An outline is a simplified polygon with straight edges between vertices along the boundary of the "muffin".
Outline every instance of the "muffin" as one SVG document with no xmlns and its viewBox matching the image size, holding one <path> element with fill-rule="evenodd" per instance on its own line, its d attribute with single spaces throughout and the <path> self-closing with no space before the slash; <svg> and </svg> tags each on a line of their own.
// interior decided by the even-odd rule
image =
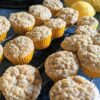
<svg viewBox="0 0 100 100">
<path fill-rule="evenodd" d="M 56 14 L 57 17 L 61 18 L 66 21 L 66 25 L 69 26 L 75 24 L 77 22 L 79 14 L 78 11 L 71 8 L 65 7 L 67 8 L 63 8 L 59 10 Z"/>
<path fill-rule="evenodd" d="M 39 71 L 34 67 L 30 65 L 18 65 L 16 66 L 12 66 L 7 69 L 1 78 L 0 83 L 0 90 L 1 90 L 3 95 L 4 95 L 6 100 L 36 100 L 37 98 L 40 93 L 42 81 Z"/>
<path fill-rule="evenodd" d="M 62 19 L 58 18 L 53 19 L 55 18 L 53 18 L 48 21 L 44 23 L 44 25 L 52 29 L 52 38 L 59 38 L 63 36 L 64 35 L 64 31 L 66 26 L 66 22 Z"/>
<path fill-rule="evenodd" d="M 42 25 L 45 21 L 49 20 L 52 16 L 51 11 L 46 7 L 42 5 L 33 5 L 29 7 L 29 13 L 33 15 L 34 16 L 36 21 L 35 25 L 37 26 Z"/>
<path fill-rule="evenodd" d="M 59 0 L 44 0 L 43 3 L 44 6 L 48 7 L 51 11 L 53 16 L 55 16 L 56 12 L 62 8 L 63 8 L 63 5 L 61 1 Z"/>
<path fill-rule="evenodd" d="M 97 29 L 97 28 L 99 24 L 98 20 L 94 17 L 90 16 L 85 16 L 83 17 L 82 17 L 78 20 L 77 25 L 77 26 L 81 26 L 86 25 L 93 27 L 91 28 Z"/>
<path fill-rule="evenodd" d="M 10 61 L 14 64 L 25 64 L 30 62 L 33 56 L 34 51 L 34 47 L 33 42 L 30 38 L 24 36 L 20 36 L 6 43 L 5 47 L 4 48 L 4 56 Z"/>
<path fill-rule="evenodd" d="M 96 29 L 94 29 L 91 27 L 87 25 L 82 25 L 84 26 L 78 26 L 78 27 L 75 32 L 77 35 L 83 35 L 92 36 L 92 37 L 96 35 L 98 33 Z"/>
<path fill-rule="evenodd" d="M 99 33 L 94 36 L 96 37 L 92 37 L 93 41 L 94 44 L 99 45 L 100 45 L 100 33 Z"/>
<path fill-rule="evenodd" d="M 3 58 L 3 48 L 1 44 L 0 45 L 0 64 Z"/>
<path fill-rule="evenodd" d="M 50 97 L 50 100 L 99 100 L 100 98 L 99 90 L 97 88 L 94 83 L 91 82 L 83 77 L 79 76 L 75 76 L 73 77 L 69 77 L 65 79 L 63 79 L 55 83 L 53 87 L 51 89 L 49 93 Z"/>
<path fill-rule="evenodd" d="M 74 35 L 70 37 L 67 37 L 62 41 L 61 46 L 63 49 L 71 52 L 77 52 L 80 47 L 83 47 L 87 46 L 91 44 L 93 44 L 93 42 L 91 38 L 91 37 L 84 35 Z"/>
<path fill-rule="evenodd" d="M 98 45 L 89 45 L 89 46 L 82 48 L 81 47 L 78 51 L 78 57 L 81 65 L 84 73 L 88 76 L 94 78 L 99 78 L 100 76 L 100 46 Z"/>
<path fill-rule="evenodd" d="M 32 15 L 25 12 L 19 12 L 15 13 L 12 13 L 10 16 L 10 21 L 14 31 L 16 32 L 14 33 L 20 34 L 24 34 L 28 31 L 31 31 L 33 28 L 35 24 L 35 19 Z"/>
<path fill-rule="evenodd" d="M 60 51 L 52 54 L 46 59 L 45 64 L 45 71 L 48 76 L 54 81 L 56 81 L 60 80 L 64 78 L 67 78 L 69 76 L 73 76 L 77 74 L 79 67 L 78 61 L 76 55 L 71 52 L 64 51 Z"/>
<path fill-rule="evenodd" d="M 1 16 L 0 17 L 0 42 L 1 42 L 5 39 L 10 28 L 10 22 L 5 18 L 7 17 Z"/>
<path fill-rule="evenodd" d="M 48 48 L 50 46 L 52 35 L 52 30 L 49 28 L 45 26 L 38 26 L 34 28 L 33 31 L 28 32 L 27 31 L 26 36 L 32 39 L 35 47 L 37 50 L 40 50 Z"/>
</svg>

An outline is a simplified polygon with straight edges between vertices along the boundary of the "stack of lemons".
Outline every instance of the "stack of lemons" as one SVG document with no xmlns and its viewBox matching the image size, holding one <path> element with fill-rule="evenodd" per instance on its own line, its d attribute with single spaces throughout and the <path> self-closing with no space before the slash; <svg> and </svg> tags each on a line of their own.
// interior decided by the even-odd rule
<svg viewBox="0 0 100 100">
<path fill-rule="evenodd" d="M 80 16 L 78 17 L 89 16 L 94 16 L 96 12 L 100 12 L 100 0 L 64 0 L 65 5 L 69 6 L 79 11 Z M 96 10 L 96 11 L 95 12 L 95 10 Z"/>
</svg>

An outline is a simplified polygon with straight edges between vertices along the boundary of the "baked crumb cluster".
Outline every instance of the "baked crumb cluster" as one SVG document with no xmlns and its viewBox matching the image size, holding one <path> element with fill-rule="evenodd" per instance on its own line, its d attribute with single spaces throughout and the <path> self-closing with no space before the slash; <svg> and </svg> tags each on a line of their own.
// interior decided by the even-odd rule
<svg viewBox="0 0 100 100">
<path fill-rule="evenodd" d="M 93 43 L 97 45 L 100 45 L 100 33 L 99 33 L 94 36 L 96 37 L 93 37 Z"/>
<path fill-rule="evenodd" d="M 78 27 L 75 32 L 77 35 L 83 35 L 94 36 L 98 33 L 96 29 L 94 29 L 91 27 L 87 25 L 82 25 L 84 26 L 78 26 Z"/>
<path fill-rule="evenodd" d="M 60 28 L 64 26 L 66 26 L 66 22 L 62 19 L 58 18 L 53 18 L 48 21 L 44 23 L 44 25 L 50 28 Z"/>
<path fill-rule="evenodd" d="M 58 11 L 59 9 L 63 8 L 63 5 L 61 1 L 59 0 L 44 0 L 43 3 L 43 5 L 47 7 L 52 10 Z"/>
<path fill-rule="evenodd" d="M 91 38 L 92 37 L 89 37 L 85 35 L 72 35 L 74 36 L 66 37 L 62 43 L 61 42 L 61 47 L 65 50 L 75 52 L 77 52 L 80 47 L 84 47 L 87 46 L 91 44 L 93 44 L 93 42 Z"/>
<path fill-rule="evenodd" d="M 18 25 L 19 26 L 29 27 L 34 25 L 35 23 L 35 19 L 33 15 L 32 17 L 32 15 L 25 12 L 18 12 L 16 13 L 12 13 L 10 16 L 10 21 L 14 24 Z"/>
<path fill-rule="evenodd" d="M 80 76 L 76 76 L 72 77 L 69 77 L 66 79 L 61 80 L 54 84 L 55 85 L 51 88 L 50 93 L 50 100 L 99 100 L 100 98 L 99 92 L 94 83 L 92 83 L 84 78 Z"/>
<path fill-rule="evenodd" d="M 64 51 L 60 51 L 51 55 L 46 59 L 45 66 L 45 71 L 50 78 L 55 81 L 57 81 L 61 79 L 65 78 L 69 76 L 76 75 L 78 71 L 78 66 L 79 68 L 78 61 L 76 55 L 71 52 Z"/>
<path fill-rule="evenodd" d="M 93 69 L 94 70 L 98 70 L 99 72 L 100 68 L 100 46 L 98 45 L 89 45 L 89 46 L 82 48 L 79 49 L 78 53 L 78 57 L 80 61 L 81 65 L 81 66 Z"/>
<path fill-rule="evenodd" d="M 40 18 L 42 20 L 47 20 L 51 18 L 52 16 L 52 15 L 49 9 L 46 7 L 42 5 L 33 5 L 29 7 L 29 13 L 30 13 L 36 18 Z"/>
<path fill-rule="evenodd" d="M 81 18 L 80 18 L 77 23 L 78 27 L 79 26 L 85 25 L 94 26 L 98 24 L 98 20 L 94 17 L 89 16 L 85 16 Z"/>
<path fill-rule="evenodd" d="M 27 36 L 29 37 L 34 41 L 40 40 L 45 38 L 49 36 L 50 35 L 52 35 L 52 30 L 49 28 L 45 26 L 38 26 L 34 28 L 33 31 L 27 32 L 26 35 Z"/>
<path fill-rule="evenodd" d="M 3 48 L 1 44 L 0 45 L 0 55 L 4 54 L 3 53 Z"/>
<path fill-rule="evenodd" d="M 9 31 L 10 27 L 10 22 L 5 18 L 7 17 L 1 16 L 0 17 L 0 35 L 4 33 Z"/>
<path fill-rule="evenodd" d="M 36 100 L 36 99 L 38 96 L 40 92 L 41 88 L 42 81 L 38 70 L 34 67 L 29 65 L 18 65 L 14 67 L 13 66 L 8 68 L 4 74 L 3 75 L 0 81 L 0 91 L 1 89 L 4 96 L 5 96 L 6 100 Z"/>
<path fill-rule="evenodd" d="M 75 24 L 77 22 L 79 14 L 78 11 L 71 8 L 65 7 L 67 8 L 63 8 L 58 11 L 56 15 L 57 17 L 61 18 L 67 22 L 66 24 L 69 25 Z"/>
<path fill-rule="evenodd" d="M 24 36 L 20 36 L 6 43 L 5 47 L 4 48 L 4 54 L 6 57 L 10 57 L 10 56 L 14 58 L 20 58 L 24 57 L 31 52 L 35 51 L 34 50 L 34 48 L 33 41 L 29 38 Z"/>
</svg>

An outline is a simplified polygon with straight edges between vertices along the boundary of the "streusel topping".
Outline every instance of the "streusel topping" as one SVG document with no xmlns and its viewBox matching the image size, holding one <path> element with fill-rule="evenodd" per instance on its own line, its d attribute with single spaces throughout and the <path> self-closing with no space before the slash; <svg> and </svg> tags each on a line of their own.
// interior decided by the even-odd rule
<svg viewBox="0 0 100 100">
<path fill-rule="evenodd" d="M 7 17 L 1 16 L 0 17 L 0 35 L 4 33 L 4 32 L 8 32 L 10 28 L 10 22 L 5 18 Z"/>
<path fill-rule="evenodd" d="M 43 3 L 43 5 L 47 7 L 52 10 L 52 9 L 57 11 L 58 10 L 64 7 L 63 6 L 63 5 L 61 1 L 59 0 L 44 0 Z"/>
<path fill-rule="evenodd" d="M 44 25 L 50 28 L 60 28 L 64 26 L 66 26 L 66 22 L 62 19 L 58 18 L 53 19 L 55 18 L 53 18 L 44 23 Z"/>
<path fill-rule="evenodd" d="M 66 37 L 61 44 L 61 47 L 65 50 L 73 52 L 77 52 L 80 47 L 84 47 L 89 45 L 92 44 L 93 44 L 93 42 L 91 38 L 91 37 L 84 35 L 74 35 L 70 37 Z"/>
<path fill-rule="evenodd" d="M 78 26 L 86 25 L 90 26 L 94 26 L 98 24 L 98 20 L 94 17 L 90 16 L 85 16 L 81 18 L 80 18 L 77 23 Z"/>
<path fill-rule="evenodd" d="M 92 28 L 93 27 L 91 27 L 87 25 L 82 25 L 84 26 L 78 26 L 78 27 L 75 32 L 77 35 L 82 35 L 95 36 L 97 34 L 97 30 Z"/>
<path fill-rule="evenodd" d="M 3 48 L 1 44 L 0 45 L 0 55 L 4 54 L 3 53 Z"/>
<path fill-rule="evenodd" d="M 4 55 L 7 56 L 11 56 L 15 58 L 19 58 L 24 57 L 31 52 L 35 51 L 34 50 L 34 48 L 33 41 L 29 38 L 24 36 L 20 36 L 8 42 L 7 43 L 4 48 Z"/>
<path fill-rule="evenodd" d="M 65 7 L 67 8 L 63 8 L 61 9 L 57 12 L 56 16 L 63 19 L 64 20 L 65 20 L 67 25 L 74 24 L 77 22 L 79 14 L 78 11 L 71 8 Z"/>
<path fill-rule="evenodd" d="M 61 79 L 66 78 L 66 77 L 76 75 L 78 71 L 79 66 L 78 61 L 76 55 L 71 52 L 63 51 L 59 51 L 59 52 L 52 54 L 46 59 L 45 66 L 45 71 L 50 78 L 55 81 L 57 81 Z"/>
<path fill-rule="evenodd" d="M 40 18 L 42 20 L 47 20 L 51 18 L 52 16 L 51 11 L 46 7 L 42 5 L 33 5 L 29 7 L 29 13 L 30 13 L 36 18 Z"/>
<path fill-rule="evenodd" d="M 76 76 L 72 77 L 69 77 L 65 79 L 61 80 L 54 84 L 54 85 L 51 89 L 49 94 L 50 96 L 50 100 L 99 100 L 100 98 L 99 90 L 97 88 L 94 83 L 92 83 L 84 78 L 80 76 Z"/>
<path fill-rule="evenodd" d="M 95 34 L 95 37 L 92 37 L 93 41 L 94 44 L 99 45 L 100 45 L 100 34 L 99 32 L 96 36 Z"/>
<path fill-rule="evenodd" d="M 89 45 L 89 46 L 82 48 L 81 47 L 78 51 L 78 57 L 80 61 L 81 65 L 81 66 L 93 69 L 94 70 L 98 70 L 99 72 L 100 68 L 100 46 L 98 45 Z"/>
<path fill-rule="evenodd" d="M 25 12 L 18 12 L 16 13 L 12 13 L 10 16 L 10 21 L 15 24 L 20 26 L 29 27 L 35 24 L 35 19 L 32 15 Z"/>
<path fill-rule="evenodd" d="M 36 26 L 38 27 L 34 27 L 33 30 L 34 31 L 27 32 L 26 35 L 27 36 L 29 37 L 34 41 L 40 40 L 45 38 L 49 36 L 50 35 L 52 35 L 52 33 L 51 29 L 45 26 Z"/>
<path fill-rule="evenodd" d="M 6 99 L 7 100 L 36 100 L 39 94 L 40 94 L 41 86 L 42 82 L 41 77 L 38 70 L 34 67 L 30 65 L 19 65 L 15 66 L 12 66 L 7 69 L 1 78 L 0 83 L 0 89 L 5 97 Z"/>
</svg>

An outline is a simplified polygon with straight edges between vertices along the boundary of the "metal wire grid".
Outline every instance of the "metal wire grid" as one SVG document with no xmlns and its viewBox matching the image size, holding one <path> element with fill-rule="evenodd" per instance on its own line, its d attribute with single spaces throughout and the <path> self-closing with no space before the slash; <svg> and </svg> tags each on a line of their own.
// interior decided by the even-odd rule
<svg viewBox="0 0 100 100">
<path fill-rule="evenodd" d="M 40 71 L 40 72 L 42 79 L 43 83 L 42 84 L 42 88 L 41 93 L 37 100 L 49 100 L 49 92 L 50 88 L 53 84 L 53 83 L 48 77 L 45 73 L 44 70 L 44 62 L 38 66 L 35 67 Z M 72 28 L 74 28 L 75 31 L 75 27 L 76 28 L 74 25 L 73 27 L 69 28 L 69 29 L 66 29 L 65 31 L 65 35 L 64 33 L 65 37 L 69 36 L 73 34 L 73 30 Z M 6 40 L 1 43 L 1 44 L 5 45 L 6 42 L 14 38 L 15 37 L 17 36 L 15 34 L 9 37 L 10 38 L 4 39 Z M 2 64 L 2 71 L 5 66 L 9 66 L 12 64 L 7 61 L 3 66 Z M 0 100 L 5 100 L 2 94 L 0 94 Z M 58 49 L 54 51 L 56 52 L 62 50 L 60 49 L 62 48 L 58 48 Z M 90 78 L 90 81 L 93 82 L 94 82 L 94 78 Z M 70 33 L 68 33 L 66 32 L 70 29 Z M 37 52 L 36 50 L 35 55 Z M 33 65 L 33 64 L 32 63 L 32 65 Z M 72 32 L 71 31 L 72 30 Z"/>
</svg>

